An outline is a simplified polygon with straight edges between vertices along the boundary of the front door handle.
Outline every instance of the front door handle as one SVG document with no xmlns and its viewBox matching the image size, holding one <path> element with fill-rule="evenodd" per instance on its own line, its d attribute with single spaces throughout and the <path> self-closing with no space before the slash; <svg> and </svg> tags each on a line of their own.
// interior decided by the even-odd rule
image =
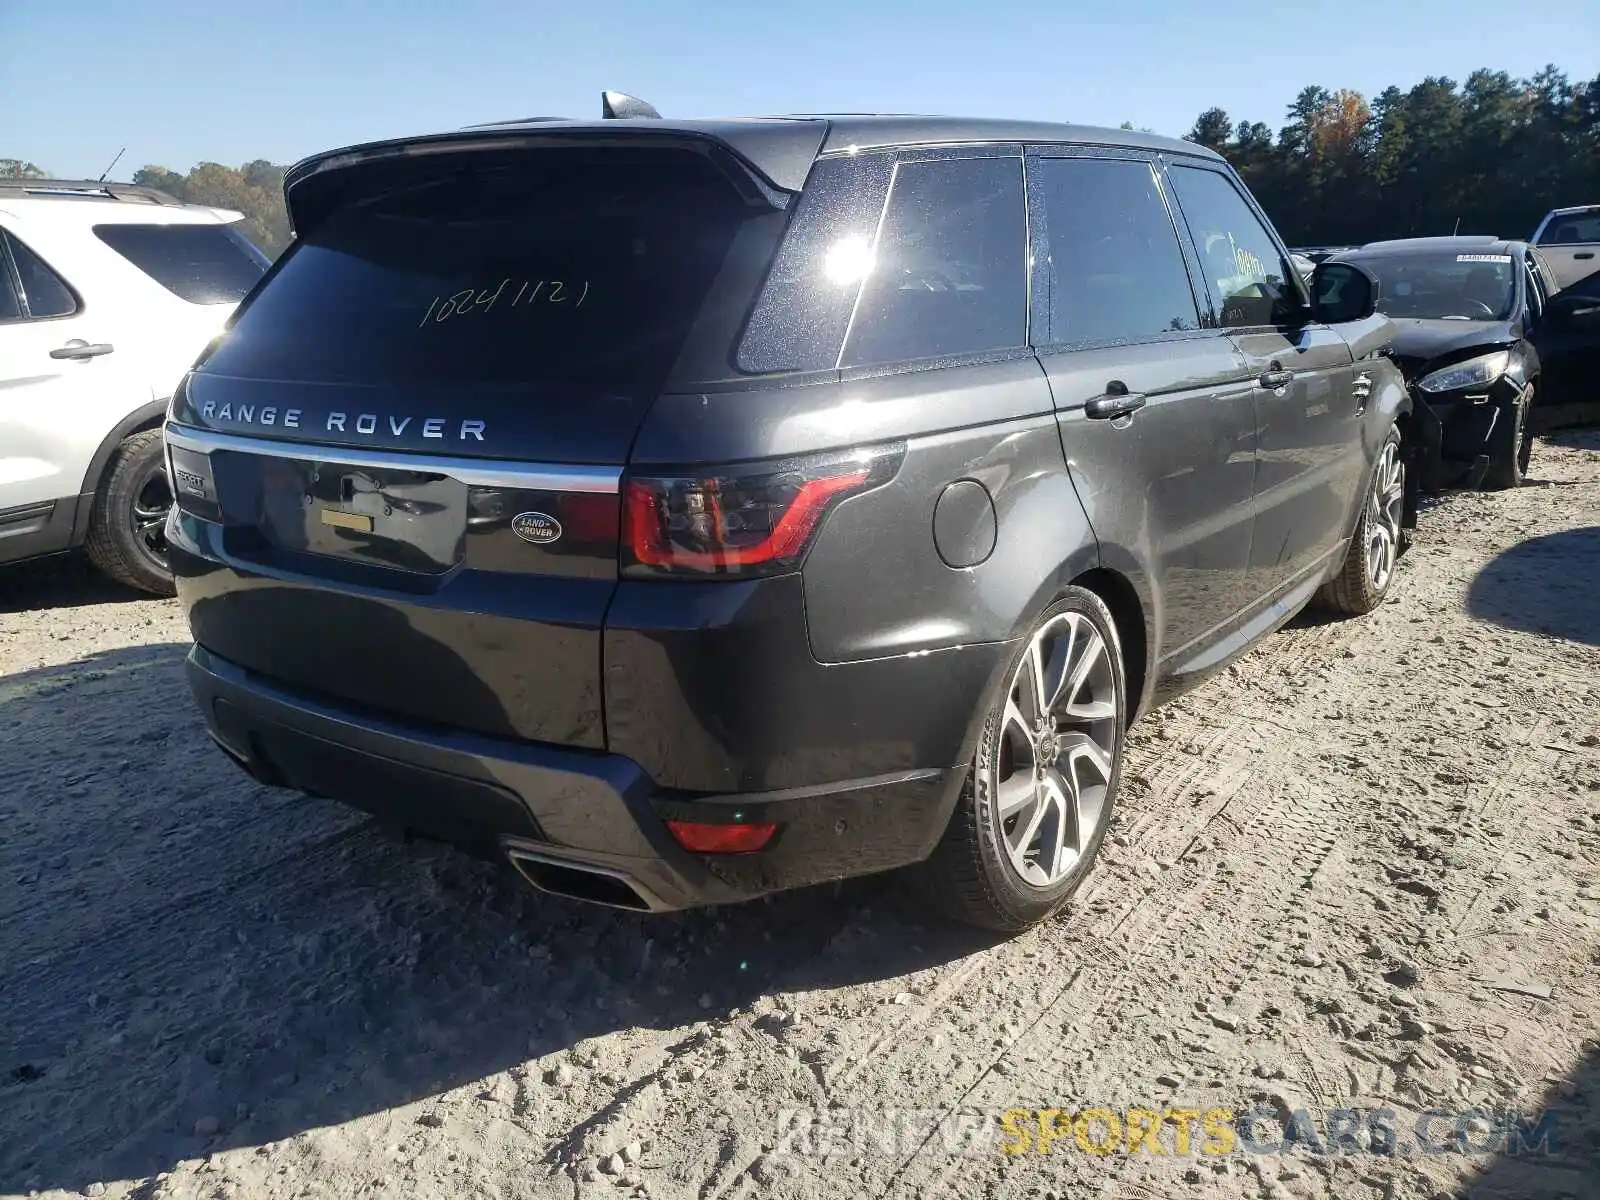
<svg viewBox="0 0 1600 1200">
<path fill-rule="evenodd" d="M 49 357 L 58 360 L 84 360 L 112 353 L 115 347 L 108 343 L 88 343 L 80 339 L 72 339 L 62 346 L 49 351 Z"/>
<path fill-rule="evenodd" d="M 1261 387 L 1274 390 L 1286 387 L 1294 381 L 1295 371 L 1280 369 L 1272 369 L 1263 373 L 1257 378 Z"/>
<path fill-rule="evenodd" d="M 1091 419 L 1112 419 L 1130 415 L 1147 404 L 1147 397 L 1141 394 L 1123 391 L 1107 393 L 1090 399 L 1085 405 L 1085 416 Z"/>
</svg>

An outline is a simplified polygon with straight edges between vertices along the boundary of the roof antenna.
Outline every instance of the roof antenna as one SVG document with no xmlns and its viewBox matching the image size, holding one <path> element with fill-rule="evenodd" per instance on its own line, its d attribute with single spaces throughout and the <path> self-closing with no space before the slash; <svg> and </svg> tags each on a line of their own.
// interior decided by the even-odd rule
<svg viewBox="0 0 1600 1200">
<path fill-rule="evenodd" d="M 1457 220 L 1454 227 L 1452 236 L 1459 235 L 1459 231 L 1461 222 L 1461 218 L 1458 216 Z"/>
<path fill-rule="evenodd" d="M 126 151 L 125 145 L 108 166 L 101 174 L 98 178 L 96 182 L 104 182 L 106 178 Z"/>
<path fill-rule="evenodd" d="M 605 90 L 602 94 L 602 118 L 607 119 L 626 119 L 630 118 L 661 119 L 661 114 L 649 103 L 625 93 Z"/>
</svg>

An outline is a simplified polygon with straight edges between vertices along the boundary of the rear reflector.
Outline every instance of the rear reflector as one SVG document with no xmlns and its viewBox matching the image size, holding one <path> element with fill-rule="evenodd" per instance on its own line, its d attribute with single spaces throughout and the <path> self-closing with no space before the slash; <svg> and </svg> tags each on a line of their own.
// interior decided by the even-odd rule
<svg viewBox="0 0 1600 1200">
<path fill-rule="evenodd" d="M 745 853 L 759 850 L 764 847 L 776 831 L 777 825 L 772 822 L 727 824 L 669 820 L 665 823 L 674 837 L 685 849 L 698 853 Z"/>
<path fill-rule="evenodd" d="M 826 514 L 841 500 L 877 486 L 894 476 L 903 452 L 900 446 L 698 474 L 629 478 L 624 485 L 624 572 L 633 575 L 679 574 L 762 575 L 796 570 Z"/>
</svg>

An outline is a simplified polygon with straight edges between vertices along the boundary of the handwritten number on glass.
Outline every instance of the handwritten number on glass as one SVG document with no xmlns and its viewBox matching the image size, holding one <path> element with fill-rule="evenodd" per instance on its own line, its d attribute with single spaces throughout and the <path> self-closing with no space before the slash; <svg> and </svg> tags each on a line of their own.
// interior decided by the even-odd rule
<svg viewBox="0 0 1600 1200">
<path fill-rule="evenodd" d="M 581 286 L 571 281 L 556 280 L 520 281 L 514 292 L 510 291 L 513 280 L 506 278 L 494 290 L 469 288 L 447 295 L 434 297 L 418 327 L 445 322 L 450 318 L 489 313 L 509 294 L 507 308 L 528 307 L 538 304 L 568 304 L 580 309 L 590 291 L 590 281 L 582 281 Z"/>
</svg>

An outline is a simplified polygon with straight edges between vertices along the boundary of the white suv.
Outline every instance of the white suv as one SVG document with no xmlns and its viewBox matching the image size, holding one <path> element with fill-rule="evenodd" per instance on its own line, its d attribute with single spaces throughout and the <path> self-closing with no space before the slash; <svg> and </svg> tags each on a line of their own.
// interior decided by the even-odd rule
<svg viewBox="0 0 1600 1200">
<path fill-rule="evenodd" d="M 101 570 L 126 584 L 161 595 L 173 591 L 165 559 L 164 522 L 171 500 L 159 430 L 172 389 L 270 264 L 240 230 L 238 213 L 182 203 L 154 189 L 95 182 L 0 180 L 0 564 L 83 547 Z"/>
</svg>

